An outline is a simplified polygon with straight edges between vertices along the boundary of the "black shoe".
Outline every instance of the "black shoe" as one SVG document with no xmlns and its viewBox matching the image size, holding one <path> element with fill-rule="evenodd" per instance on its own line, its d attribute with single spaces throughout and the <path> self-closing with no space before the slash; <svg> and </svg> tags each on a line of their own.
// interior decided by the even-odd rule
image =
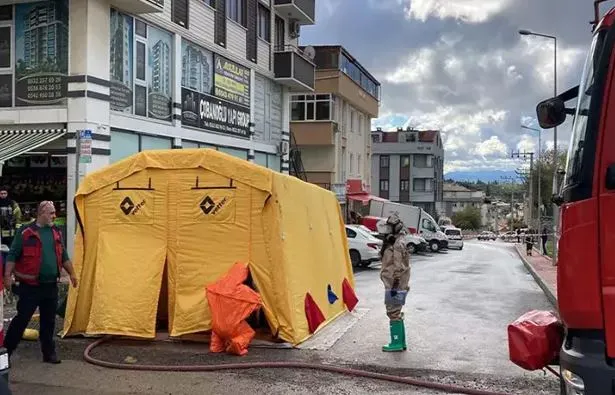
<svg viewBox="0 0 615 395">
<path fill-rule="evenodd" d="M 44 363 L 56 364 L 60 364 L 61 362 L 61 361 L 57 356 L 53 356 L 51 357 L 44 357 L 43 360 Z"/>
</svg>

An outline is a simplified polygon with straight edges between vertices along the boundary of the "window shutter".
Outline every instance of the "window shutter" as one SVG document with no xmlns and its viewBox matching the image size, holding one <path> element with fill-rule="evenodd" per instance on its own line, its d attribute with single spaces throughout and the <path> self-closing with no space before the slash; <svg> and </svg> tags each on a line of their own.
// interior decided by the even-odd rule
<svg viewBox="0 0 615 395">
<path fill-rule="evenodd" d="M 188 5 L 189 0 L 172 0 L 172 21 L 177 24 L 187 29 L 188 29 L 188 13 L 189 3 Z"/>
<path fill-rule="evenodd" d="M 216 43 L 221 46 L 226 48 L 226 0 L 216 0 L 216 9 L 214 23 L 214 35 Z"/>
<path fill-rule="evenodd" d="M 257 64 L 257 18 L 258 0 L 247 0 L 247 28 L 246 55 L 247 59 Z"/>
</svg>

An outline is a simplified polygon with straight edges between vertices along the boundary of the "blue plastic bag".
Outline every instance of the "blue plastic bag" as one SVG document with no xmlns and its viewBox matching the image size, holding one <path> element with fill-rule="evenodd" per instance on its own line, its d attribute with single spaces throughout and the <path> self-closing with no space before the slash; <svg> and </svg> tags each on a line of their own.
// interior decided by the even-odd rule
<svg viewBox="0 0 615 395">
<path fill-rule="evenodd" d="M 386 291 L 385 289 L 385 305 L 394 306 L 404 306 L 408 292 L 409 291 L 401 290 L 397 290 L 396 294 L 393 297 L 391 290 L 387 289 Z"/>
</svg>

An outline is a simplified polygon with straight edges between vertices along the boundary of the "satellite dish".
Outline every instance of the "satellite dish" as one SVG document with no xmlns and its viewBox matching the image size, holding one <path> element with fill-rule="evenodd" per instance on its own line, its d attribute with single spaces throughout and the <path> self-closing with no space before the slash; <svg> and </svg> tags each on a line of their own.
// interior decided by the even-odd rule
<svg viewBox="0 0 615 395">
<path fill-rule="evenodd" d="M 313 46 L 306 46 L 304 50 L 304 52 L 305 56 L 312 60 L 315 58 L 315 50 Z"/>
</svg>

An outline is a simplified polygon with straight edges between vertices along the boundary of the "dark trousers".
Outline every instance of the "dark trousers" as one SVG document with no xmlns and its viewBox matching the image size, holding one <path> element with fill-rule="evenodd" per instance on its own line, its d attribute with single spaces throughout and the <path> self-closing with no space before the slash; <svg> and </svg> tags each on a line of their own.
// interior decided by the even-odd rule
<svg viewBox="0 0 615 395">
<path fill-rule="evenodd" d="M 547 238 L 542 238 L 542 242 L 543 252 L 544 255 L 547 255 Z"/>
<path fill-rule="evenodd" d="M 4 346 L 11 355 L 17 347 L 37 307 L 39 308 L 40 322 L 40 329 L 39 336 L 43 358 L 50 358 L 55 356 L 55 343 L 54 338 L 56 309 L 58 302 L 58 287 L 57 283 L 44 283 L 37 286 L 34 286 L 21 283 L 18 288 L 18 293 L 17 314 L 11 321 L 5 336 Z"/>
</svg>

